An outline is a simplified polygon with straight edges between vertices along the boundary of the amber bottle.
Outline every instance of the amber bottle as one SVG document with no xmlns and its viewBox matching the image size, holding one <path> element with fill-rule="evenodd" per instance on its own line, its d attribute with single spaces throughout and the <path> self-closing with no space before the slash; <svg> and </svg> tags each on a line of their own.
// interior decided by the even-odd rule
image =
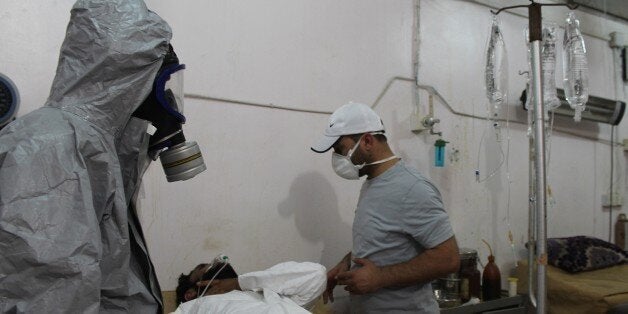
<svg viewBox="0 0 628 314">
<path fill-rule="evenodd" d="M 482 282 L 482 297 L 483 301 L 486 301 L 500 298 L 501 292 L 501 277 L 499 269 L 495 263 L 495 259 L 493 255 L 488 255 L 488 262 L 483 271 Z"/>
</svg>

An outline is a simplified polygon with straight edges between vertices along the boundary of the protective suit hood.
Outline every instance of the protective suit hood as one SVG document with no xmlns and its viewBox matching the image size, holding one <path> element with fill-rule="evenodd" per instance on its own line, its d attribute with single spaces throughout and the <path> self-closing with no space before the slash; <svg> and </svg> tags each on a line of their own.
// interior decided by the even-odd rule
<svg viewBox="0 0 628 314">
<path fill-rule="evenodd" d="M 153 81 L 165 55 L 172 35 L 169 25 L 156 14 L 148 10 L 143 1 L 115 0 L 109 1 L 79 0 L 74 5 L 64 41 L 61 48 L 59 61 L 56 73 L 46 105 L 58 108 L 72 113 L 94 124 L 111 134 L 119 135 L 126 125 L 135 109 L 141 104 L 151 90 Z"/>
<path fill-rule="evenodd" d="M 161 311 L 161 293 L 135 211 L 133 198 L 147 164 L 147 122 L 130 116 L 151 91 L 153 82 L 168 48 L 172 33 L 166 22 L 149 10 L 141 0 L 78 0 L 73 7 L 50 95 L 44 106 L 22 116 L 0 130 L 0 313 L 156 313 Z"/>
</svg>

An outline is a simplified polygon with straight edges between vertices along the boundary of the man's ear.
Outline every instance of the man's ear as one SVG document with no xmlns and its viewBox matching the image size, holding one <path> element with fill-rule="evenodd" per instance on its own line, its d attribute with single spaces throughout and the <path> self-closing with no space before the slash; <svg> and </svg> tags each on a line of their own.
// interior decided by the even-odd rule
<svg viewBox="0 0 628 314">
<path fill-rule="evenodd" d="M 189 301 L 196 298 L 197 296 L 197 292 L 192 288 L 193 289 L 189 289 L 185 292 L 184 297 L 185 301 Z"/>
<path fill-rule="evenodd" d="M 375 141 L 375 136 L 369 133 L 365 133 L 363 137 L 364 141 L 364 147 L 367 151 L 371 151 L 369 150 L 373 148 L 372 147 Z"/>
</svg>

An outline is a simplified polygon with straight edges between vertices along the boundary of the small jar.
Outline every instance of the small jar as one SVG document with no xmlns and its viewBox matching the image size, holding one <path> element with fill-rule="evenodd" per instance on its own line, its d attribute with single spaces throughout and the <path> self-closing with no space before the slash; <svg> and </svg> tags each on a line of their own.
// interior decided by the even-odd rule
<svg viewBox="0 0 628 314">
<path fill-rule="evenodd" d="M 460 248 L 460 267 L 459 276 L 461 280 L 460 287 L 460 298 L 463 303 L 467 302 L 472 298 L 480 298 L 481 284 L 481 274 L 477 267 L 477 251 L 466 248 Z"/>
<path fill-rule="evenodd" d="M 509 298 L 517 295 L 517 284 L 518 278 L 514 277 L 509 277 L 508 280 L 509 284 L 508 293 Z"/>
<path fill-rule="evenodd" d="M 459 306 L 461 304 L 460 291 L 460 281 L 461 281 L 458 277 L 458 273 L 452 273 L 445 277 L 439 279 L 441 289 L 441 298 L 439 301 L 439 307 L 443 308 Z"/>
</svg>

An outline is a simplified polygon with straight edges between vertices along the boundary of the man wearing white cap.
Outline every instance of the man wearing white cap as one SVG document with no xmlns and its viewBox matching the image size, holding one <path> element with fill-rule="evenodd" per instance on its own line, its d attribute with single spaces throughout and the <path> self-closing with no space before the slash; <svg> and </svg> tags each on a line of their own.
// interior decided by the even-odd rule
<svg viewBox="0 0 628 314">
<path fill-rule="evenodd" d="M 382 120 L 371 108 L 363 104 L 351 102 L 337 109 L 332 115 L 322 138 L 311 149 L 318 153 L 323 153 L 333 148 L 332 167 L 337 174 L 346 179 L 357 179 L 362 176 L 368 176 L 361 189 L 353 224 L 353 249 L 327 275 L 328 281 L 324 299 L 333 301 L 333 290 L 336 285 L 345 285 L 345 290 L 350 292 L 352 313 L 439 313 L 438 305 L 433 295 L 430 282 L 435 279 L 457 271 L 459 267 L 458 247 L 447 215 L 443 208 L 440 194 L 436 187 L 418 172 L 396 157 L 388 145 Z"/>
</svg>

